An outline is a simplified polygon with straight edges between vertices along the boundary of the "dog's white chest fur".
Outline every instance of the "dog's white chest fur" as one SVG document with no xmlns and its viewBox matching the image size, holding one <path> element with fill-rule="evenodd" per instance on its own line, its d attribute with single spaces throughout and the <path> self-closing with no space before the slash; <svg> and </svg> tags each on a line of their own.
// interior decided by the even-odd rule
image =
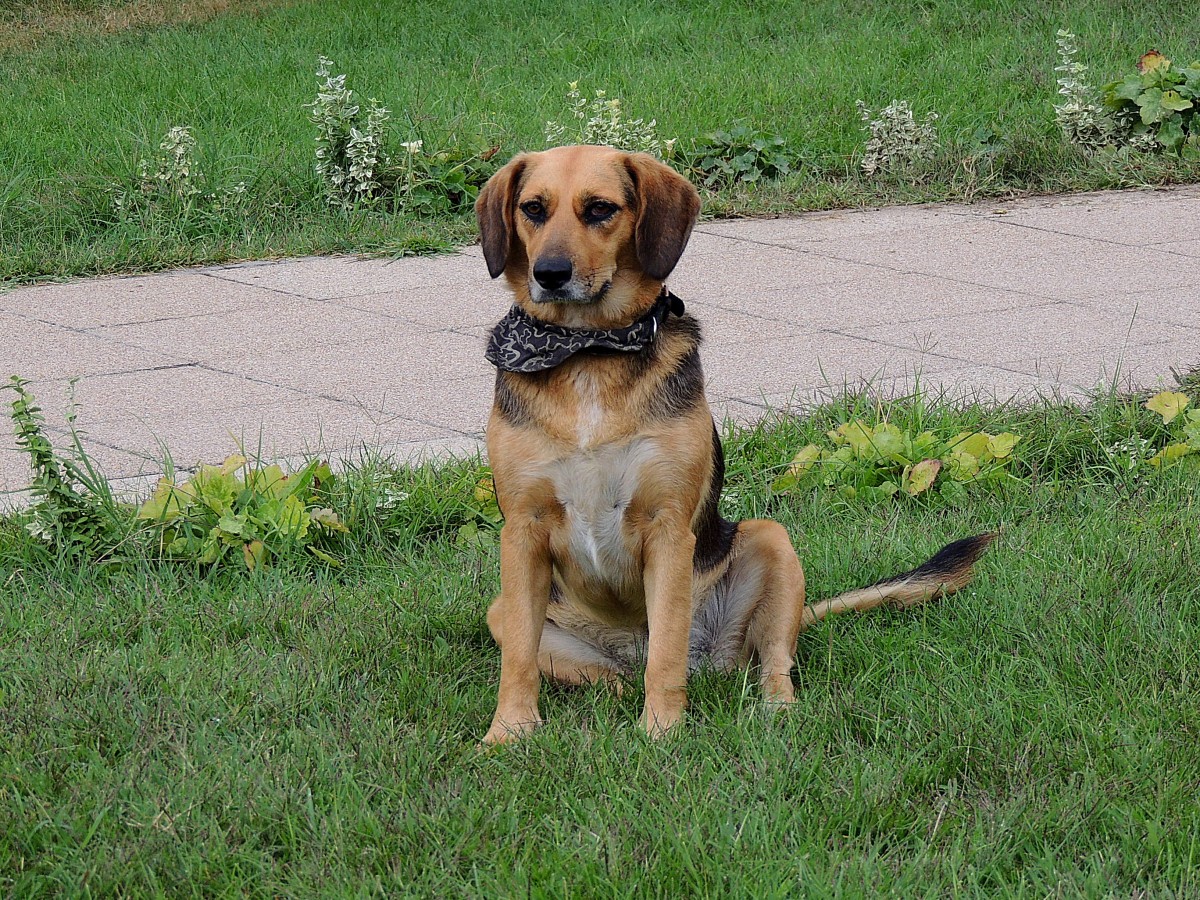
<svg viewBox="0 0 1200 900">
<path fill-rule="evenodd" d="M 636 530 L 627 525 L 626 512 L 633 501 L 646 464 L 653 460 L 658 450 L 654 442 L 643 437 L 621 445 L 607 445 L 592 449 L 584 448 L 551 464 L 551 479 L 566 520 L 566 552 L 574 568 L 589 582 L 605 585 L 616 594 L 625 595 L 631 590 L 640 597 L 640 552 Z"/>
<path fill-rule="evenodd" d="M 599 387 L 594 378 L 585 370 L 578 370 L 574 376 L 572 382 L 578 397 L 576 430 L 576 436 L 580 447 L 587 448 L 592 445 L 600 433 L 604 417 L 604 412 L 600 396 Z"/>
</svg>

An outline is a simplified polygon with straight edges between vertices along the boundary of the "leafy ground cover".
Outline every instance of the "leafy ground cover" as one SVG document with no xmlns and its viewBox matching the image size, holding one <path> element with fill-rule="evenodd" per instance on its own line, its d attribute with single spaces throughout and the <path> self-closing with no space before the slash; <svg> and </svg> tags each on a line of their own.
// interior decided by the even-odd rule
<svg viewBox="0 0 1200 900">
<path fill-rule="evenodd" d="M 517 150 L 543 146 L 545 121 L 567 119 L 567 83 L 621 97 L 629 117 L 656 118 L 660 135 L 711 152 L 733 151 L 746 129 L 764 136 L 765 167 L 779 179 L 750 182 L 732 161 L 706 197 L 710 213 L 740 214 L 1196 180 L 1200 164 L 1139 154 L 1124 158 L 1085 154 L 1065 142 L 1055 121 L 1057 28 L 1072 28 L 1095 83 L 1123 78 L 1151 45 L 1183 64 L 1197 56 L 1193 15 L 1186 4 L 932 0 L 922 3 L 766 2 L 747 5 L 711 0 L 665 5 L 589 0 L 568 5 L 540 2 L 382 4 L 353 0 L 243 4 L 41 0 L 4 13 L 9 39 L 0 45 L 0 79 L 7 93 L 0 123 L 0 280 L 141 269 L 221 259 L 338 251 L 406 252 L 437 249 L 473 236 L 465 211 L 330 210 L 314 167 L 314 130 L 304 106 L 315 97 L 317 57 L 330 56 L 362 99 L 374 97 L 391 111 L 388 139 L 461 154 L 495 153 L 497 165 Z M 875 110 L 897 99 L 909 102 L 918 119 L 937 111 L 938 152 L 902 177 L 868 177 L 859 169 L 866 137 L 855 105 L 859 99 Z M 138 181 L 139 166 L 174 126 L 191 128 L 207 192 L 239 201 L 133 209 L 118 202 Z M 777 136 L 790 153 L 786 175 L 775 163 Z"/>
<path fill-rule="evenodd" d="M 727 432 L 726 515 L 776 517 L 790 529 L 807 567 L 814 599 L 905 568 L 951 538 L 1000 527 L 973 588 L 932 606 L 830 620 L 802 635 L 797 654 L 800 705 L 776 718 L 761 713 L 752 677 L 703 673 L 693 681 L 687 726 L 675 738 L 651 745 L 634 728 L 642 690 L 545 689 L 546 727 L 514 749 L 482 754 L 474 746 L 492 712 L 500 659 L 486 632 L 484 609 L 499 585 L 492 516 L 476 459 L 411 470 L 368 460 L 335 480 L 326 499 L 349 531 L 333 535 L 337 569 L 305 553 L 248 568 L 109 557 L 105 565 L 54 555 L 14 517 L 0 523 L 0 889 L 18 895 L 477 896 L 1190 896 L 1197 892 L 1200 695 L 1196 690 L 1200 589 L 1194 574 L 1200 523 L 1194 455 L 1148 461 L 1189 434 L 1200 385 L 1192 381 L 1154 403 L 1104 396 L 1086 410 L 1052 403 L 1020 410 L 851 397 L 802 417 L 777 416 L 752 429 Z M 844 477 L 772 486 L 807 445 L 825 446 L 848 421 L 869 422 L 873 435 L 968 434 L 1006 435 L 1004 477 L 966 483 L 966 494 L 846 494 Z"/>
</svg>

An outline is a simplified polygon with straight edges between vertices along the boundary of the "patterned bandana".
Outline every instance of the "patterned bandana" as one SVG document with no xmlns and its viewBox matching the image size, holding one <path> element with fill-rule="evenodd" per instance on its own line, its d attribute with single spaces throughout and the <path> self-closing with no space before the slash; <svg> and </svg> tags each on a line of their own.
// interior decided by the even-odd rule
<svg viewBox="0 0 1200 900">
<path fill-rule="evenodd" d="M 515 305 L 492 331 L 485 355 L 486 359 L 498 368 L 509 372 L 528 373 L 546 371 L 559 365 L 580 351 L 594 349 L 622 352 L 638 352 L 653 342 L 660 327 L 670 313 L 680 316 L 684 313 L 684 302 L 665 289 L 648 313 L 628 327 L 606 330 L 570 329 L 537 320 Z"/>
</svg>

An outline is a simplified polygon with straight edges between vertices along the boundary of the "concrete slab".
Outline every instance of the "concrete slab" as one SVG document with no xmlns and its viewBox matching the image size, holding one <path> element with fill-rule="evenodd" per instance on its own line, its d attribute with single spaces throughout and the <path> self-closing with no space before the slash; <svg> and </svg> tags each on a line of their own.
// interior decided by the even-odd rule
<svg viewBox="0 0 1200 900">
<path fill-rule="evenodd" d="M 1157 245 L 1158 249 L 1194 258 L 1200 258 L 1200 239 L 1188 241 L 1173 241 Z"/>
<path fill-rule="evenodd" d="M 1163 323 L 1189 328 L 1200 328 L 1200 286 L 1178 287 L 1166 286 L 1144 291 L 1081 297 L 1070 302 L 1076 305 L 1088 308 L 1122 322 L 1142 321 Z"/>
<path fill-rule="evenodd" d="M 245 307 L 261 308 L 275 300 L 288 300 L 292 298 L 241 285 L 216 280 L 191 270 L 176 273 L 112 278 L 35 286 L 0 296 L 0 312 L 9 312 L 47 323 L 65 326 L 77 330 L 218 313 Z"/>
<path fill-rule="evenodd" d="M 230 356 L 250 356 L 264 351 L 283 350 L 321 344 L 369 344 L 379 333 L 396 328 L 396 320 L 387 320 L 368 312 L 346 309 L 322 302 L 287 300 L 265 306 L 243 306 L 220 313 L 107 327 L 89 333 L 128 345 L 150 349 L 166 348 L 177 356 L 193 362 Z M 423 328 L 410 322 L 409 328 Z"/>
<path fill-rule="evenodd" d="M 773 219 L 739 219 L 700 223 L 696 230 L 702 234 L 783 247 L 799 247 L 815 241 L 860 239 L 895 231 L 899 228 L 954 226 L 957 207 L 926 205 L 876 209 L 824 211 L 807 213 L 792 217 Z"/>
<path fill-rule="evenodd" d="M 450 287 L 479 272 L 479 262 L 469 256 L 453 253 L 430 257 L 406 257 L 395 259 L 364 259 L 344 256 L 314 257 L 288 261 L 287 265 L 222 268 L 204 270 L 215 277 L 292 295 L 298 298 L 324 300 L 389 292 L 402 292 L 416 296 L 435 286 Z"/>
<path fill-rule="evenodd" d="M 905 272 L 935 275 L 963 282 L 1020 292 L 1047 299 L 1068 299 L 1091 295 L 1145 290 L 1153 284 L 1200 285 L 1200 270 L 1188 259 L 1147 246 L 1123 250 L 1119 265 L 1114 265 L 1112 245 L 1082 238 L 1023 228 L 1011 228 L 990 220 L 966 217 L 958 230 L 919 228 L 899 231 L 870 242 L 854 243 L 825 241 L 812 244 L 813 251 L 859 263 L 867 263 Z"/>
<path fill-rule="evenodd" d="M 790 339 L 733 343 L 724 341 L 721 351 L 705 356 L 704 363 L 709 395 L 718 398 L 754 398 L 761 394 L 773 394 L 790 390 L 880 378 L 886 376 L 962 368 L 964 363 L 912 349 L 825 332 L 816 332 Z"/>
<path fill-rule="evenodd" d="M 773 247 L 752 242 L 727 239 L 727 246 L 720 253 L 692 254 L 686 253 L 669 279 L 669 288 L 683 298 L 715 303 L 728 302 L 730 298 L 772 291 L 794 290 L 798 285 L 822 285 L 867 279 L 879 273 L 880 267 L 797 249 Z"/>
<path fill-rule="evenodd" d="M 433 391 L 470 377 L 494 378 L 494 371 L 483 358 L 483 342 L 474 337 L 449 331 L 410 331 L 386 331 L 363 343 L 340 343 L 328 342 L 286 350 L 266 350 L 252 354 L 233 353 L 214 357 L 204 363 L 205 368 L 247 376 L 267 383 L 300 391 L 307 395 L 350 401 L 356 401 L 380 395 L 406 395 Z"/>
<path fill-rule="evenodd" d="M 244 375 L 213 371 L 193 364 L 176 367 L 167 376 L 160 370 L 95 375 L 82 378 L 76 382 L 73 392 L 79 425 L 86 426 L 128 416 L 166 421 L 228 409 L 233 410 L 294 401 L 303 397 L 301 392 L 252 380 Z M 30 386 L 45 414 L 47 422 L 55 427 L 61 427 L 70 403 L 71 386 L 68 380 L 42 380 Z"/>
<path fill-rule="evenodd" d="M 995 217 L 991 220 L 1009 227 L 1028 228 L 1060 234 L 1076 236 L 1126 246 L 1141 246 L 1161 244 L 1171 240 L 1177 232 L 1177 224 L 1155 217 L 1147 217 L 1144 203 L 1104 197 L 1091 197 L 1084 201 L 1010 208 L 1002 217 Z M 1177 215 L 1187 211 L 1181 208 L 1173 211 Z"/>
<path fill-rule="evenodd" d="M 460 327 L 491 325 L 504 316 L 511 304 L 510 296 L 503 291 L 501 282 L 494 285 L 488 281 L 485 269 L 481 269 L 454 286 L 428 287 L 419 292 L 410 291 L 387 291 L 328 300 L 330 306 L 372 313 L 384 318 L 383 328 L 402 330 L 407 322 L 418 326 L 442 330 L 449 326 Z"/>
<path fill-rule="evenodd" d="M 1105 311 L 1070 303 L 1059 303 L 996 312 L 980 313 L 955 320 L 940 318 L 856 329 L 855 334 L 863 338 L 917 351 L 921 350 L 974 365 L 1007 364 L 1009 360 L 1055 357 L 1065 354 L 1090 353 L 1100 357 L 1109 352 L 1129 351 L 1149 345 L 1171 341 L 1175 335 L 1172 326 L 1144 320 L 1127 321 Z"/>
<path fill-rule="evenodd" d="M 879 270 L 869 277 L 861 280 L 821 285 L 798 284 L 785 290 L 755 292 L 749 295 L 720 298 L 704 304 L 702 309 L 731 307 L 748 316 L 778 320 L 789 323 L 805 331 L 847 329 L 936 318 L 950 321 L 979 313 L 1015 309 L 1051 302 L 1015 292 L 969 284 L 929 275 L 916 275 Z M 713 339 L 726 337 L 724 330 L 718 335 L 714 330 Z"/>
<path fill-rule="evenodd" d="M 31 381 L 150 369 L 177 365 L 185 361 L 180 356 L 162 351 L 157 347 L 141 348 L 9 313 L 0 313 L 0 332 L 3 342 L 3 356 L 0 360 L 0 377 L 6 381 L 9 375 L 16 374 Z M 24 292 L 22 288 L 8 296 L 18 296 Z"/>
<path fill-rule="evenodd" d="M 363 443 L 370 445 L 457 438 L 462 437 L 450 431 L 399 416 L 365 412 L 347 404 L 316 398 L 303 399 L 251 408 L 242 407 L 215 409 L 185 417 L 167 414 L 120 414 L 87 427 L 89 454 L 95 445 L 103 463 L 105 459 L 102 448 L 119 448 L 149 465 L 134 466 L 118 459 L 111 476 L 121 477 L 159 470 L 166 451 L 178 466 L 191 467 L 200 462 L 217 462 L 235 452 L 268 459 L 299 453 L 323 453 L 344 451 Z"/>
</svg>

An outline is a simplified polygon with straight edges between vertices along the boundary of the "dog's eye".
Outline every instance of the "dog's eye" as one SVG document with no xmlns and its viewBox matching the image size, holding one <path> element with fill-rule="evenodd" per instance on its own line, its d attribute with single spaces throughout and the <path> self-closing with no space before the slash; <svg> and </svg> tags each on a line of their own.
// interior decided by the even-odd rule
<svg viewBox="0 0 1200 900">
<path fill-rule="evenodd" d="M 544 219 L 546 213 L 544 205 L 538 200 L 530 200 L 521 204 L 520 208 L 524 214 L 532 220 L 536 221 L 540 221 Z"/>
<path fill-rule="evenodd" d="M 616 212 L 618 208 L 615 204 L 605 201 L 596 201 L 588 205 L 585 210 L 584 216 L 587 221 L 593 223 L 599 223 L 609 218 Z"/>
</svg>

